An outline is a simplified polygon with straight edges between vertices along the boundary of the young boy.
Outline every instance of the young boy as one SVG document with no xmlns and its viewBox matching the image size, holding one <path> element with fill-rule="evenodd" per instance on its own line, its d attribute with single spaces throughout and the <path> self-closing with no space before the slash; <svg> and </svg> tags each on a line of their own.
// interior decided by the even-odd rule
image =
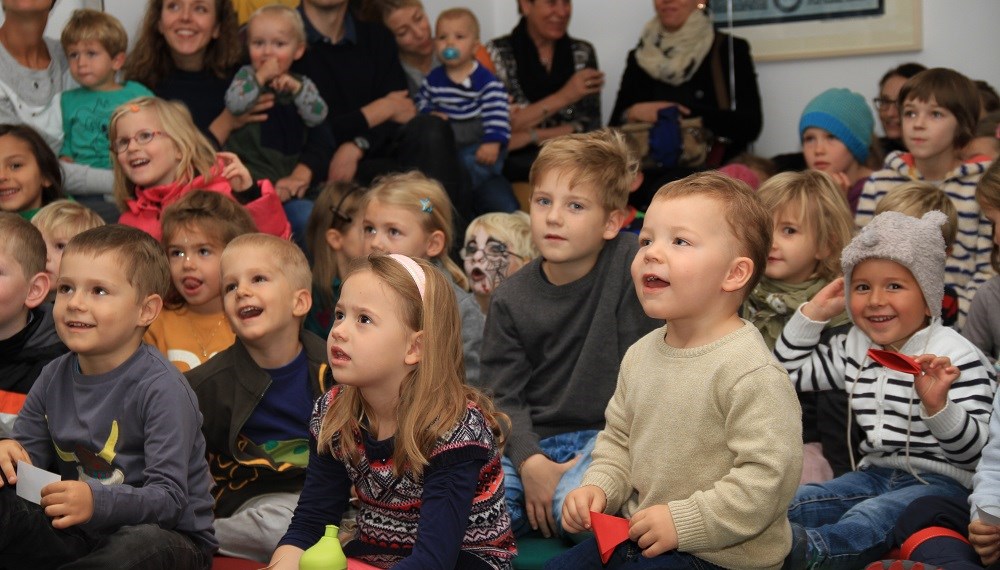
<svg viewBox="0 0 1000 570">
<path fill-rule="evenodd" d="M 47 365 L 31 390 L 14 427 L 12 439 L 0 440 L 0 470 L 7 482 L 0 488 L 0 559 L 14 567 L 55 567 L 72 562 L 88 568 L 128 568 L 139 567 L 209 568 L 216 543 L 213 533 L 209 473 L 195 395 L 179 373 L 156 349 L 142 343 L 144 331 L 160 311 L 169 281 L 168 260 L 157 242 L 143 231 L 114 224 L 79 233 L 66 247 L 58 280 L 54 316 L 58 334 L 71 351 Z M 19 497 L 11 486 L 19 481 L 14 467 L 21 462 L 46 469 L 56 467 L 63 480 L 42 487 L 40 506 Z"/>
<path fill-rule="evenodd" d="M 418 111 L 422 113 L 434 113 L 444 116 L 452 127 L 461 158 L 472 179 L 471 187 L 475 189 L 488 179 L 501 174 L 503 163 L 503 155 L 511 134 L 508 98 L 503 84 L 488 70 L 477 62 L 476 53 L 479 46 L 479 24 L 473 12 L 466 8 L 452 8 L 440 13 L 436 24 L 435 51 L 442 65 L 432 70 L 425 78 L 416 99 Z"/>
<path fill-rule="evenodd" d="M 221 554 L 267 561 L 288 527 L 303 484 L 308 457 L 308 423 L 314 400 L 328 389 L 325 341 L 301 327 L 311 305 L 311 271 L 303 253 L 294 243 L 264 234 L 245 234 L 232 240 L 222 253 L 222 281 L 224 311 L 237 337 L 235 344 L 186 374 L 197 396 L 205 421 L 202 427 L 207 444 L 209 463 L 215 482 L 215 527 Z"/>
<path fill-rule="evenodd" d="M 606 411 L 606 426 L 599 436 L 581 487 L 568 494 L 563 507 L 563 527 L 571 533 L 591 529 L 590 511 L 620 513 L 630 519 L 629 541 L 618 547 L 607 568 L 631 567 L 639 556 L 663 558 L 662 563 L 651 561 L 650 568 L 700 568 L 707 563 L 728 568 L 779 568 L 788 553 L 791 536 L 786 510 L 798 484 L 802 462 L 801 427 L 796 396 L 785 371 L 777 363 L 754 326 L 737 315 L 741 305 L 763 273 L 771 241 L 772 217 L 747 185 L 718 173 L 703 173 L 671 183 L 657 191 L 648 210 L 630 273 L 645 314 L 668 323 L 643 337 L 629 349 L 621 365 L 617 387 Z M 547 568 L 601 568 L 593 537 L 551 562 Z"/>
<path fill-rule="evenodd" d="M 954 287 L 959 301 L 958 330 L 963 326 L 970 303 L 978 287 L 994 275 L 990 262 L 992 247 L 992 224 L 981 215 L 981 210 L 974 197 L 976 184 L 989 165 L 988 159 L 978 156 L 965 163 L 961 158 L 962 149 L 972 139 L 979 116 L 980 100 L 974 83 L 958 72 L 944 68 L 924 70 L 905 82 L 898 97 L 904 141 L 910 152 L 894 152 L 887 157 L 883 170 L 873 173 L 865 186 L 859 201 L 855 221 L 860 228 L 872 220 L 877 202 L 891 189 L 901 183 L 915 179 L 927 181 L 944 190 L 952 200 L 959 215 L 957 238 L 948 259 L 944 283 Z"/>
<path fill-rule="evenodd" d="M 104 220 L 95 212 L 77 202 L 66 200 L 58 200 L 42 207 L 30 221 L 41 232 L 46 248 L 45 271 L 49 274 L 50 282 L 54 283 L 58 276 L 62 254 L 67 243 L 76 235 L 86 230 L 105 225 Z M 55 298 L 53 289 L 51 297 Z"/>
<path fill-rule="evenodd" d="M 68 350 L 56 334 L 51 305 L 44 303 L 51 281 L 45 269 L 45 244 L 39 231 L 19 215 L 0 212 L 0 438 L 10 437 L 12 427 L 29 391 L 44 366 Z"/>
<path fill-rule="evenodd" d="M 935 210 L 918 219 L 898 212 L 886 212 L 874 218 L 841 253 L 844 277 L 833 282 L 800 307 L 785 327 L 774 352 L 789 372 L 798 391 L 842 389 L 850 394 L 850 420 L 856 420 L 865 431 L 859 468 L 826 483 L 801 486 L 788 512 L 801 547 L 793 550 L 794 567 L 860 567 L 879 558 L 891 547 L 893 526 L 904 507 L 921 496 L 940 496 L 965 500 L 984 444 L 996 386 L 992 365 L 973 344 L 939 321 L 944 286 L 945 246 L 940 228 L 946 217 Z M 868 352 L 871 347 L 914 356 L 922 371 L 915 375 L 880 366 Z M 846 308 L 854 327 L 823 341 L 820 336 L 826 321 Z"/>
<path fill-rule="evenodd" d="M 104 169 L 111 169 L 107 125 L 114 110 L 120 105 L 136 97 L 154 95 L 144 86 L 131 80 L 121 85 L 116 80 L 116 74 L 124 65 L 128 43 L 127 33 L 119 20 L 107 13 L 90 9 L 75 10 L 62 32 L 61 42 L 68 61 L 71 75 L 81 87 L 62 92 L 60 102 L 63 121 L 64 138 L 60 153 L 62 160 Z"/>
<path fill-rule="evenodd" d="M 507 501 L 515 533 L 523 534 L 534 528 L 547 537 L 558 531 L 563 497 L 577 485 L 588 463 L 596 432 L 604 426 L 604 409 L 613 392 L 621 358 L 629 346 L 659 324 L 643 313 L 626 268 L 638 250 L 634 233 L 618 234 L 637 162 L 630 161 L 624 136 L 608 129 L 558 138 L 544 145 L 529 174 L 533 190 L 530 215 L 532 237 L 541 255 L 502 283 L 493 294 L 483 334 L 480 382 L 485 390 L 492 393 L 499 408 L 511 417 L 513 426 L 505 450 L 504 464 Z"/>
</svg>

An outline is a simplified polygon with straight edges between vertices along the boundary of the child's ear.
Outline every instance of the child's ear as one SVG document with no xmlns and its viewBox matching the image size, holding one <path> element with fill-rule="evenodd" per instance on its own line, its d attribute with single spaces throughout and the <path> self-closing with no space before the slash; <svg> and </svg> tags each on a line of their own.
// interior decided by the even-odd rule
<svg viewBox="0 0 1000 570">
<path fill-rule="evenodd" d="M 300 42 L 294 53 L 293 57 L 293 61 L 298 60 L 303 56 L 306 49 L 306 44 Z"/>
<path fill-rule="evenodd" d="M 604 228 L 603 235 L 603 239 L 608 240 L 612 239 L 620 232 L 625 216 L 625 210 L 621 209 L 619 210 L 614 210 L 609 213 Z"/>
<path fill-rule="evenodd" d="M 121 70 L 124 65 L 126 58 L 126 52 L 122 52 L 111 58 L 112 65 L 112 69 L 117 72 Z"/>
<path fill-rule="evenodd" d="M 307 289 L 300 289 L 293 292 L 292 311 L 294 317 L 303 317 L 307 315 L 312 305 L 312 298 L 311 291 Z"/>
<path fill-rule="evenodd" d="M 343 245 L 344 235 L 338 230 L 330 228 L 325 233 L 325 240 L 332 251 L 340 251 Z"/>
<path fill-rule="evenodd" d="M 412 333 L 408 341 L 408 345 L 407 350 L 404 356 L 404 364 L 411 366 L 413 366 L 420 363 L 422 359 L 422 341 L 423 331 L 417 331 Z"/>
<path fill-rule="evenodd" d="M 163 305 L 163 300 L 161 296 L 157 294 L 150 294 L 140 302 L 140 312 L 138 326 L 147 327 L 154 321 L 162 309 Z"/>
<path fill-rule="evenodd" d="M 28 309 L 33 309 L 40 305 L 46 299 L 51 285 L 49 275 L 45 272 L 39 272 L 29 279 L 29 285 L 28 294 L 24 303 Z"/>
<path fill-rule="evenodd" d="M 430 258 L 434 258 L 438 256 L 443 252 L 445 243 L 445 233 L 441 230 L 436 230 L 431 233 L 427 240 L 427 244 L 426 248 L 425 257 Z"/>
<path fill-rule="evenodd" d="M 732 263 L 722 284 L 723 291 L 728 292 L 735 292 L 740 290 L 747 285 L 753 274 L 754 268 L 753 261 L 747 257 L 737 257 Z"/>
</svg>

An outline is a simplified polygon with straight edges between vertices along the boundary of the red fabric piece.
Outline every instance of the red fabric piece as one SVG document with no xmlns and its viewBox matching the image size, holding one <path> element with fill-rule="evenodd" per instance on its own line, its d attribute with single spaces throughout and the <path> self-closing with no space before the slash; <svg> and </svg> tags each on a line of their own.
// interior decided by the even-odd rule
<svg viewBox="0 0 1000 570">
<path fill-rule="evenodd" d="M 591 519 L 592 528 L 595 535 L 601 558 L 603 564 L 607 564 L 613 552 L 617 546 L 628 539 L 629 524 L 628 520 L 623 518 L 591 511 L 590 515 Z"/>
</svg>

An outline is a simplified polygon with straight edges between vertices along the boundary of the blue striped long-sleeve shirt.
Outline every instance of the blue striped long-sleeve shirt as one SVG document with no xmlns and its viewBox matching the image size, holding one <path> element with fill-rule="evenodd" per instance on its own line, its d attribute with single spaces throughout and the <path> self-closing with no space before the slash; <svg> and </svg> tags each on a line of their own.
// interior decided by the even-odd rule
<svg viewBox="0 0 1000 570">
<path fill-rule="evenodd" d="M 482 143 L 495 142 L 505 144 L 509 141 L 511 132 L 507 92 L 503 84 L 487 69 L 476 63 L 471 75 L 461 84 L 455 83 L 448 77 L 444 66 L 440 66 L 431 71 L 424 79 L 417 97 L 416 105 L 420 113 L 441 112 L 453 120 L 481 119 L 484 133 Z"/>
</svg>

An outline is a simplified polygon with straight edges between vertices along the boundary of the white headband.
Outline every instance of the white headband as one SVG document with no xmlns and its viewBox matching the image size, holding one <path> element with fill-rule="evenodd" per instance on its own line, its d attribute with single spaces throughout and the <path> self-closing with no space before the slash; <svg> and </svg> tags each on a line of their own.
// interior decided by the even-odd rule
<svg viewBox="0 0 1000 570">
<path fill-rule="evenodd" d="M 423 269 L 410 257 L 399 254 L 389 254 L 388 257 L 392 258 L 403 266 L 414 280 L 421 298 L 423 300 L 425 296 L 425 289 L 426 275 Z"/>
</svg>

